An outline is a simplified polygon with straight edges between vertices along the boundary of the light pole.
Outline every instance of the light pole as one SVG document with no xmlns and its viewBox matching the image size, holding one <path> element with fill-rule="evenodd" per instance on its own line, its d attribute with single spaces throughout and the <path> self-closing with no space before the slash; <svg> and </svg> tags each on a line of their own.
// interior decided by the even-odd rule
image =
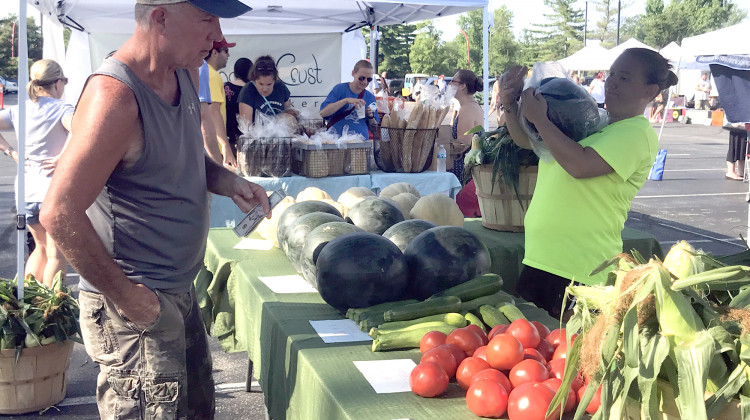
<svg viewBox="0 0 750 420">
<path fill-rule="evenodd" d="M 621 0 L 618 0 L 618 7 L 617 24 L 617 28 L 616 45 L 619 45 L 620 41 L 620 26 L 621 6 Z"/>
<path fill-rule="evenodd" d="M 468 35 L 467 34 L 464 30 L 460 30 L 460 31 L 464 36 L 466 41 L 467 59 L 467 65 L 469 70 L 471 69 L 470 66 L 470 51 Z"/>
<path fill-rule="evenodd" d="M 584 47 L 586 46 L 587 42 L 587 26 L 588 18 L 587 20 L 588 10 L 588 1 L 586 1 L 585 4 L 584 26 Z"/>
</svg>

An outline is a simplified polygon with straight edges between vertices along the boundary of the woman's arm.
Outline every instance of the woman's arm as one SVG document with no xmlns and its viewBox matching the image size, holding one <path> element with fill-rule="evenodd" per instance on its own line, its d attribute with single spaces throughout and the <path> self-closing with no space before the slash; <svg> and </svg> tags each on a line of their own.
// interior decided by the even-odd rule
<svg viewBox="0 0 750 420">
<path fill-rule="evenodd" d="M 239 112 L 240 116 L 250 124 L 251 124 L 255 121 L 253 121 L 254 110 L 251 106 L 243 102 L 239 102 Z"/>
<path fill-rule="evenodd" d="M 300 116 L 299 115 L 299 111 L 298 111 L 292 107 L 291 102 L 292 101 L 288 100 L 284 103 L 284 112 L 288 113 L 296 117 Z"/>
<path fill-rule="evenodd" d="M 365 102 L 363 99 L 347 97 L 337 101 L 329 104 L 322 109 L 321 108 L 320 114 L 324 119 L 334 114 L 347 104 L 351 104 L 355 106 L 359 105 L 361 106 L 365 106 Z"/>
<path fill-rule="evenodd" d="M 499 90 L 500 100 L 503 105 L 503 108 L 506 115 L 505 122 L 512 139 L 516 145 L 524 149 L 531 149 L 531 143 L 528 136 L 521 126 L 518 120 L 518 109 L 519 111 L 518 101 L 523 85 L 523 81 L 524 77 L 528 71 L 528 68 L 524 66 L 515 66 L 502 75 Z"/>
<path fill-rule="evenodd" d="M 591 147 L 584 147 L 571 139 L 549 120 L 547 116 L 547 103 L 541 94 L 535 93 L 534 89 L 528 89 L 522 93 L 522 99 L 524 103 L 524 116 L 534 125 L 556 161 L 572 176 L 578 179 L 589 178 L 609 174 L 615 170 Z"/>
</svg>

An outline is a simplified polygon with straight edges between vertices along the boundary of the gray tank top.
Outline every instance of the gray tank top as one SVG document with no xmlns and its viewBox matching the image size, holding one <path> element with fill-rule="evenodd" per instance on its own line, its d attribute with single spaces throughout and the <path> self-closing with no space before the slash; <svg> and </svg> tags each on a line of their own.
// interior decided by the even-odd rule
<svg viewBox="0 0 750 420">
<path fill-rule="evenodd" d="M 209 222 L 209 209 L 202 135 L 200 125 L 200 105 L 196 91 L 187 70 L 181 69 L 176 72 L 180 94 L 179 105 L 173 105 L 165 102 L 159 97 L 124 64 L 110 57 L 94 74 L 111 76 L 125 84 L 134 92 L 144 132 L 143 154 L 131 167 L 118 166 L 110 176 L 103 189 L 87 212 L 88 216 L 110 255 L 132 281 L 143 284 L 152 289 L 166 290 L 176 293 L 188 291 L 203 261 Z M 98 291 L 82 277 L 79 286 L 81 290 Z"/>
</svg>

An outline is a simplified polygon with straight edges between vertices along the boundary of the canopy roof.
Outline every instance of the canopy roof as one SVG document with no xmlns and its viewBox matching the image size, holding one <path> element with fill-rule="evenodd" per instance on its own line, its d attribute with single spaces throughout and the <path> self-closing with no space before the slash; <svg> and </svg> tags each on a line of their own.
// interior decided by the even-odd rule
<svg viewBox="0 0 750 420">
<path fill-rule="evenodd" d="M 742 23 L 692 37 L 684 38 L 682 44 L 682 51 L 683 55 L 701 56 L 702 55 L 737 55 L 750 54 L 750 43 L 747 38 L 750 34 L 750 20 L 747 19 Z"/>
<path fill-rule="evenodd" d="M 386 0 L 368 1 L 346 0 L 278 0 L 270 1 L 240 0 L 254 8 L 250 12 L 237 18 L 222 20 L 222 31 L 227 34 L 317 33 L 330 32 L 343 32 L 367 25 L 386 25 L 415 22 L 464 12 L 486 6 L 489 0 Z M 28 2 L 47 14 L 56 15 L 66 23 L 89 32 L 127 33 L 134 30 L 133 14 L 134 0 L 28 0 Z"/>
<path fill-rule="evenodd" d="M 588 45 L 570 56 L 560 60 L 559 63 L 568 70 L 579 71 L 594 71 L 608 69 L 611 63 L 608 59 L 608 50 L 597 43 Z"/>
</svg>

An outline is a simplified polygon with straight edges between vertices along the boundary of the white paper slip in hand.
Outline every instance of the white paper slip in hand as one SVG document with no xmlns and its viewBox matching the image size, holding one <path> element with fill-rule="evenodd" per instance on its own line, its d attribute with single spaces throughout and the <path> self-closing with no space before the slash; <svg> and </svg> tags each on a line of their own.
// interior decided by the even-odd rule
<svg viewBox="0 0 750 420">
<path fill-rule="evenodd" d="M 417 366 L 412 359 L 397 359 L 395 360 L 363 361 L 353 361 L 355 365 L 374 389 L 376 393 L 387 393 L 410 392 L 409 378 L 412 370 Z"/>
<path fill-rule="evenodd" d="M 295 274 L 296 275 L 274 276 L 261 276 L 257 278 L 261 281 L 275 293 L 280 294 L 309 293 L 315 293 L 317 291 L 299 275 Z"/>
<path fill-rule="evenodd" d="M 234 249 L 243 250 L 252 250 L 267 251 L 273 249 L 273 244 L 269 241 L 260 239 L 248 238 L 242 238 L 234 247 Z"/>
<path fill-rule="evenodd" d="M 341 319 L 339 320 L 321 320 L 317 321 L 309 320 L 310 324 L 325 343 L 353 342 L 368 341 L 373 340 L 369 335 L 361 331 L 355 322 L 349 319 Z"/>
</svg>

